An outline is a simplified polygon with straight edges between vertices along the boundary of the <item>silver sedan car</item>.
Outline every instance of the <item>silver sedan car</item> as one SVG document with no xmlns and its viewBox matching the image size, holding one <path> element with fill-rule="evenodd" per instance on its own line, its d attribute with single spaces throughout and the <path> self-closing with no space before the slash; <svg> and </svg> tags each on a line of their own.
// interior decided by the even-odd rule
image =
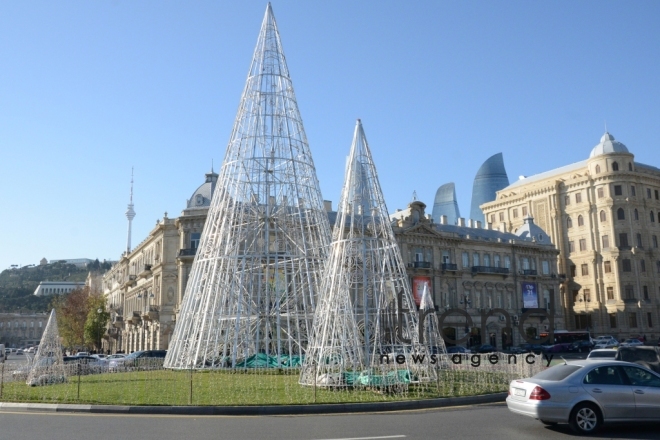
<svg viewBox="0 0 660 440">
<path fill-rule="evenodd" d="M 653 372 L 637 364 L 619 361 L 605 360 L 583 360 L 563 363 L 550 368 L 530 378 L 515 380 L 510 383 L 507 405 L 511 412 L 535 418 L 547 425 L 562 423 L 569 423 L 572 429 L 581 434 L 592 433 L 604 423 L 641 421 L 654 422 L 660 421 L 660 375 Z"/>
</svg>

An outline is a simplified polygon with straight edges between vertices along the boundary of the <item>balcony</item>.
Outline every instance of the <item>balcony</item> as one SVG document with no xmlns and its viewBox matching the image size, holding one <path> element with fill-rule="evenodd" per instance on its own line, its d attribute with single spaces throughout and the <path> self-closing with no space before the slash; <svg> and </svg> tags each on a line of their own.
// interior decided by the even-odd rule
<svg viewBox="0 0 660 440">
<path fill-rule="evenodd" d="M 442 266 L 442 270 L 445 271 L 458 271 L 457 264 L 447 263 L 443 263 Z"/>
<path fill-rule="evenodd" d="M 522 275 L 529 276 L 537 276 L 538 274 L 537 270 L 533 269 L 523 269 L 521 272 Z"/>
<path fill-rule="evenodd" d="M 416 261 L 413 263 L 413 267 L 416 268 L 430 269 L 431 267 L 431 263 L 429 262 L 420 261 Z"/>
<path fill-rule="evenodd" d="M 186 249 L 180 249 L 179 252 L 178 256 L 181 257 L 194 257 L 196 253 L 197 249 L 198 248 L 188 248 Z"/>
<path fill-rule="evenodd" d="M 154 321 L 158 320 L 159 316 L 159 310 L 158 306 L 149 306 L 149 309 L 143 312 L 142 316 L 141 316 L 143 320 L 148 321 Z"/>
<path fill-rule="evenodd" d="M 472 266 L 472 274 L 483 273 L 498 274 L 506 276 L 510 274 L 510 269 L 506 268 L 487 266 Z"/>
<path fill-rule="evenodd" d="M 123 318 L 121 315 L 117 315 L 114 319 L 112 324 L 116 329 L 120 329 L 124 327 L 124 323 Z"/>
<path fill-rule="evenodd" d="M 142 319 L 141 316 L 140 312 L 134 311 L 130 321 L 133 325 L 136 325 L 141 322 Z"/>
</svg>

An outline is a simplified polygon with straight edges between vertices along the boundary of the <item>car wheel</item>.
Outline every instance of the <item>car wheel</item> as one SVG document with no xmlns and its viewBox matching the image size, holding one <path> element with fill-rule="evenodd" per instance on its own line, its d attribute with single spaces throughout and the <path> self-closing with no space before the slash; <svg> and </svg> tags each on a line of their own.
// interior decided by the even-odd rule
<svg viewBox="0 0 660 440">
<path fill-rule="evenodd" d="M 557 425 L 557 422 L 546 421 L 544 420 L 540 420 L 541 423 L 547 426 L 552 426 Z"/>
<path fill-rule="evenodd" d="M 587 434 L 595 432 L 603 421 L 599 409 L 594 404 L 588 403 L 581 403 L 576 406 L 571 413 L 569 420 L 570 427 L 576 432 L 582 434 Z"/>
</svg>

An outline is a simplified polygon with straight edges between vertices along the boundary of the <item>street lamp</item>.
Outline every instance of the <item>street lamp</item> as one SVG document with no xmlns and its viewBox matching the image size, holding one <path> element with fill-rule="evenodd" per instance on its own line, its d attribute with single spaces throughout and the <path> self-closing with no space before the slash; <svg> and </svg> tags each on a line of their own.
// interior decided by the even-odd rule
<svg viewBox="0 0 660 440">
<path fill-rule="evenodd" d="M 463 294 L 461 295 L 460 304 L 465 306 L 464 307 L 467 315 L 467 313 L 468 306 L 471 306 L 471 301 L 469 298 L 469 294 Z M 470 333 L 470 329 L 468 326 L 468 319 L 466 315 L 465 331 L 466 335 Z"/>
</svg>

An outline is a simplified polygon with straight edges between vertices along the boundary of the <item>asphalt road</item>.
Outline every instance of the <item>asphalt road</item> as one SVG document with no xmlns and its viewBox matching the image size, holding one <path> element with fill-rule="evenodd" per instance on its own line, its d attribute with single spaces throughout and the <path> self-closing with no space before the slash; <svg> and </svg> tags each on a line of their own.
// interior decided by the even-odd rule
<svg viewBox="0 0 660 440">
<path fill-rule="evenodd" d="M 252 417 L 212 416 L 205 417 L 175 416 L 69 414 L 17 413 L 0 412 L 0 439 L 34 439 L 65 440 L 91 438 L 95 440 L 139 439 L 144 440 L 192 439 L 198 440 L 213 439 L 227 439 L 238 440 L 247 439 L 336 440 L 455 439 L 493 439 L 520 440 L 532 438 L 547 439 L 566 439 L 574 437 L 567 425 L 548 428 L 537 421 L 510 413 L 504 404 L 431 410 L 373 414 L 350 414 L 319 416 L 286 416 Z M 609 427 L 589 438 L 606 439 L 660 439 L 660 424 L 645 425 L 635 424 Z"/>
</svg>

